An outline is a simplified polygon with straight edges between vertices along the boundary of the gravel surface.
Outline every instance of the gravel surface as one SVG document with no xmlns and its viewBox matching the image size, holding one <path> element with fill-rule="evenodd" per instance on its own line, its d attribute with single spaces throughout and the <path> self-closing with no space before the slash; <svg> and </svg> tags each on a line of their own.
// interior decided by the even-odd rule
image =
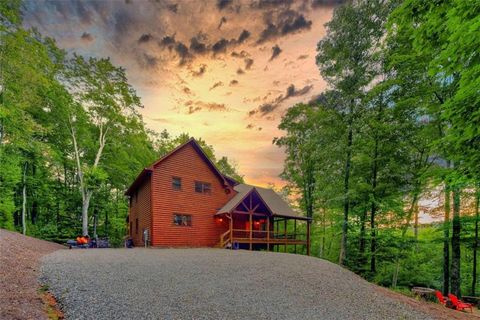
<svg viewBox="0 0 480 320">
<path fill-rule="evenodd" d="M 29 237 L 24 236 L 18 233 L 0 229 L 0 319 L 47 319 L 44 304 L 40 298 L 38 290 L 40 286 L 37 280 L 38 272 L 39 258 L 44 255 L 53 251 L 64 248 L 63 246 L 53 243 Z"/>
<path fill-rule="evenodd" d="M 67 319 L 304 319 L 440 319 L 427 307 L 418 307 L 423 303 L 393 293 L 389 294 L 339 266 L 320 259 L 299 255 L 265 252 L 234 251 L 215 249 L 89 249 L 85 250 L 64 250 L 55 252 L 43 258 L 42 277 L 59 301 Z"/>
</svg>

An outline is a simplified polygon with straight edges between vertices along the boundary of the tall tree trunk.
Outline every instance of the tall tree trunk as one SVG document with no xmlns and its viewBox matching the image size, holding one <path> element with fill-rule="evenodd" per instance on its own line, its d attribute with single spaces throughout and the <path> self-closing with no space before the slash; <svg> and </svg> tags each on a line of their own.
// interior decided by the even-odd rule
<svg viewBox="0 0 480 320">
<path fill-rule="evenodd" d="M 461 296 L 461 272 L 460 274 L 461 260 L 460 235 L 461 231 L 460 210 L 460 190 L 458 186 L 454 186 L 452 191 L 453 195 L 453 220 L 452 227 L 452 250 L 451 273 L 451 289 L 452 293 L 459 297 Z"/>
<path fill-rule="evenodd" d="M 362 270 L 367 261 L 365 253 L 366 249 L 366 223 L 368 211 L 366 207 L 365 207 L 362 214 L 360 218 L 361 220 L 360 230 L 359 251 L 360 259 L 359 263 L 362 267 Z"/>
<path fill-rule="evenodd" d="M 444 195 L 445 199 L 444 204 L 444 235 L 443 258 L 443 293 L 445 296 L 449 293 L 450 283 L 450 222 L 450 199 L 451 195 L 450 191 L 450 187 L 446 182 L 445 186 Z"/>
<path fill-rule="evenodd" d="M 353 100 L 350 107 L 349 122 L 348 127 L 347 148 L 347 152 L 345 165 L 344 188 L 344 209 L 342 231 L 341 248 L 340 246 L 339 263 L 341 265 L 345 265 L 347 257 L 347 238 L 348 228 L 349 204 L 349 182 L 351 166 L 351 158 L 353 139 Z"/>
<path fill-rule="evenodd" d="M 414 236 L 416 243 L 418 240 L 418 236 L 419 220 L 419 216 L 418 203 L 417 203 L 414 208 Z"/>
<path fill-rule="evenodd" d="M 22 223 L 22 231 L 23 235 L 26 235 L 26 207 L 27 195 L 26 176 L 28 164 L 26 161 L 24 165 L 23 178 L 22 198 L 22 217 L 21 215 Z"/>
<path fill-rule="evenodd" d="M 370 270 L 373 274 L 376 273 L 376 227 L 375 222 L 376 208 L 376 194 L 377 180 L 378 170 L 377 166 L 378 148 L 378 139 L 376 136 L 375 141 L 374 154 L 372 170 L 372 191 L 371 214 L 371 219 L 370 223 L 371 227 L 371 257 Z"/>
<path fill-rule="evenodd" d="M 479 230 L 479 214 L 480 192 L 480 186 L 477 186 L 476 195 L 476 204 L 475 225 L 475 232 L 473 248 L 473 259 L 472 280 L 471 295 L 474 296 L 476 295 L 477 273 L 477 257 L 479 241 L 479 236 L 478 238 Z"/>
<path fill-rule="evenodd" d="M 86 191 L 84 198 L 82 202 L 82 235 L 88 235 L 88 212 L 90 201 L 92 194 L 92 192 L 90 191 Z"/>
</svg>

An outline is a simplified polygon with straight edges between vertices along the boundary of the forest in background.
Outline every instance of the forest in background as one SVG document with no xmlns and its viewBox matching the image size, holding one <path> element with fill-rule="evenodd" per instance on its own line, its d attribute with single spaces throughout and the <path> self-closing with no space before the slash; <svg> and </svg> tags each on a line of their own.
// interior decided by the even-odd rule
<svg viewBox="0 0 480 320">
<path fill-rule="evenodd" d="M 322 76 L 328 84 L 328 90 L 309 103 L 296 105 L 288 109 L 279 126 L 286 134 L 273 141 L 285 150 L 287 155 L 282 175 L 291 193 L 300 195 L 300 206 L 307 216 L 314 218 L 312 251 L 315 255 L 343 265 L 373 282 L 404 291 L 414 286 L 431 287 L 456 294 L 477 295 L 479 288 L 477 266 L 480 182 L 480 48 L 480 3 L 475 1 L 374 0 L 370 1 L 350 1 L 336 8 L 331 21 L 326 24 L 326 36 L 318 42 L 316 61 Z M 437 197 L 431 200 L 431 209 L 443 211 L 443 223 L 419 224 L 419 206 L 435 192 Z"/>
<path fill-rule="evenodd" d="M 327 35 L 318 44 L 317 65 L 330 88 L 313 101 L 288 108 L 279 127 L 286 133 L 273 141 L 287 152 L 283 176 L 288 183 L 285 189 L 292 197 L 299 196 L 300 209 L 314 220 L 312 242 L 314 255 L 343 265 L 371 281 L 394 288 L 407 288 L 417 285 L 442 289 L 446 292 L 476 294 L 479 289 L 477 272 L 480 141 L 480 65 L 478 47 L 480 5 L 472 1 L 453 0 L 442 2 L 374 0 L 349 2 L 336 8 L 332 21 L 327 24 Z M 189 138 L 187 133 L 174 138 L 165 131 L 159 134 L 147 130 L 139 113 L 141 101 L 127 80 L 124 69 L 115 66 L 107 59 L 67 55 L 52 40 L 22 26 L 20 1 L 0 1 L 0 227 L 59 242 L 83 233 L 109 238 L 112 244 L 120 245 L 126 233 L 127 202 L 123 193 L 141 169 Z M 418 224 L 419 200 L 439 190 L 445 223 Z M 201 146 L 225 174 L 241 180 L 234 164 L 226 158 L 216 159 L 214 149 L 200 138 Z"/>
<path fill-rule="evenodd" d="M 174 137 L 165 130 L 159 134 L 146 129 L 139 110 L 142 106 L 140 99 L 128 81 L 124 69 L 113 65 L 108 58 L 88 58 L 76 55 L 68 55 L 57 47 L 53 39 L 46 38 L 34 30 L 26 30 L 22 27 L 21 12 L 21 1 L 0 1 L 0 228 L 15 229 L 28 235 L 58 242 L 64 242 L 81 234 L 108 238 L 114 246 L 122 245 L 126 233 L 128 206 L 124 193 L 142 169 L 190 138 L 187 133 Z M 208 156 L 222 172 L 240 181 L 244 180 L 236 171 L 236 165 L 226 157 L 216 158 L 214 149 L 199 137 L 197 140 Z"/>
</svg>

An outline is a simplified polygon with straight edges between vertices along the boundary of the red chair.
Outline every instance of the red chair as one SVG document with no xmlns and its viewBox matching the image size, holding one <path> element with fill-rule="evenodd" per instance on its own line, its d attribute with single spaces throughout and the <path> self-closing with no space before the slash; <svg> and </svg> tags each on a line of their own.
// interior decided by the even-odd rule
<svg viewBox="0 0 480 320">
<path fill-rule="evenodd" d="M 435 294 L 437 298 L 439 303 L 445 306 L 446 306 L 446 300 L 442 293 L 436 289 Z"/>
<path fill-rule="evenodd" d="M 448 297 L 452 303 L 455 308 L 460 311 L 466 309 L 470 309 L 473 314 L 473 305 L 468 303 L 465 303 L 459 300 L 456 296 L 452 294 L 448 294 Z"/>
</svg>

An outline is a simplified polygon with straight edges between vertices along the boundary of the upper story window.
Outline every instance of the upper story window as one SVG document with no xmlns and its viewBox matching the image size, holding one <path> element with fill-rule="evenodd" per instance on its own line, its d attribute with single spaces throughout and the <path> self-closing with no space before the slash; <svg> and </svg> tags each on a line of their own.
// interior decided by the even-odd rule
<svg viewBox="0 0 480 320">
<path fill-rule="evenodd" d="M 181 178 L 177 177 L 172 177 L 172 188 L 175 190 L 181 190 Z"/>
<path fill-rule="evenodd" d="M 197 181 L 195 181 L 195 192 L 202 193 L 210 194 L 211 192 L 211 184 L 209 183 Z"/>
<path fill-rule="evenodd" d="M 179 226 L 191 226 L 192 224 L 192 216 L 190 215 L 178 214 L 174 214 L 173 217 L 173 221 L 174 225 Z"/>
</svg>

